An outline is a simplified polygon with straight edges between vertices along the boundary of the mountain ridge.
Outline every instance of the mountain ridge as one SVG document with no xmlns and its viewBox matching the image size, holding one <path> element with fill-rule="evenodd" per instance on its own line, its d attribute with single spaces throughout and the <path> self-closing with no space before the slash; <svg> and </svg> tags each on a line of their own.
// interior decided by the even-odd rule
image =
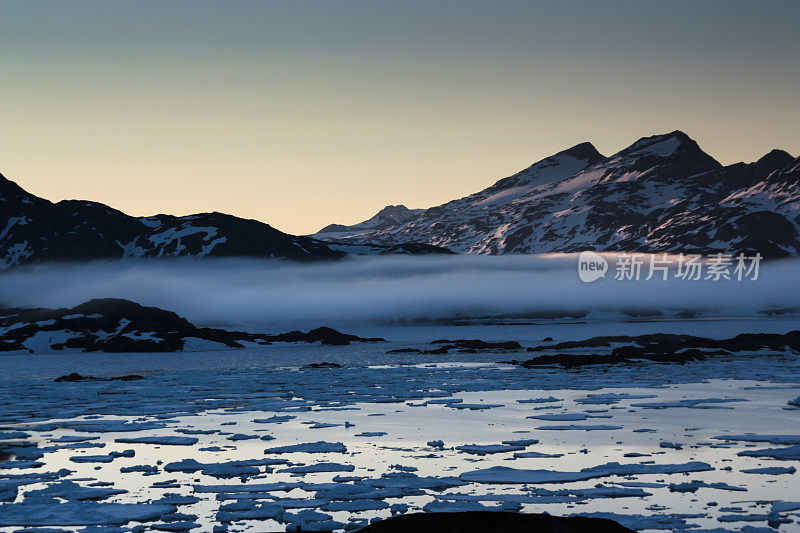
<svg viewBox="0 0 800 533">
<path fill-rule="evenodd" d="M 768 257 L 800 255 L 800 209 L 785 207 L 800 199 L 800 190 L 788 184 L 799 182 L 796 160 L 784 150 L 772 150 L 754 162 L 723 165 L 702 150 L 696 141 L 677 129 L 668 133 L 643 137 L 609 157 L 603 156 L 587 141 L 536 162 L 517 174 L 501 179 L 481 191 L 424 210 L 411 219 L 372 231 L 348 232 L 348 227 L 339 228 L 340 240 L 356 243 L 366 241 L 387 245 L 400 238 L 449 248 L 457 252 L 486 254 L 574 252 L 586 250 L 607 251 L 696 253 L 759 252 Z M 771 212 L 770 207 L 776 193 L 784 197 L 782 213 Z M 748 194 L 735 194 L 754 187 Z M 583 159 L 569 160 L 575 154 Z"/>
<path fill-rule="evenodd" d="M 331 243 L 308 237 L 284 233 L 263 222 L 217 212 L 201 213 L 183 216 L 160 214 L 147 217 L 134 217 L 101 203 L 83 200 L 64 200 L 54 203 L 29 193 L 0 173 L 0 270 L 23 264 L 53 261 L 179 257 L 259 257 L 298 260 L 329 260 L 342 258 L 348 255 L 368 255 L 386 253 L 414 254 L 425 253 L 446 253 L 450 252 L 420 243 L 399 243 L 386 246 L 375 244 L 348 249 L 334 249 Z"/>
</svg>

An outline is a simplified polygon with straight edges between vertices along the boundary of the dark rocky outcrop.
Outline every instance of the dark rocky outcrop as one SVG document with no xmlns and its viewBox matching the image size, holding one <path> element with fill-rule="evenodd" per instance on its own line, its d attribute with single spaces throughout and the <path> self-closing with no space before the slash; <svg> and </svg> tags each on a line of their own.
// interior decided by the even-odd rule
<svg viewBox="0 0 800 533">
<path fill-rule="evenodd" d="M 313 363 L 307 364 L 302 366 L 301 369 L 333 369 L 342 368 L 342 365 L 332 362 L 321 362 L 319 363 Z"/>
<path fill-rule="evenodd" d="M 67 375 L 60 376 L 52 381 L 57 382 L 83 382 L 106 381 L 135 381 L 144 379 L 143 376 L 134 374 L 104 378 L 87 375 L 82 375 L 74 372 Z"/>
<path fill-rule="evenodd" d="M 219 348 L 242 348 L 244 342 L 266 345 L 276 342 L 299 342 L 344 345 L 354 342 L 378 342 L 384 339 L 364 338 L 343 333 L 329 327 L 321 327 L 305 332 L 297 331 L 275 334 L 250 333 L 213 328 L 198 327 L 173 312 L 154 307 L 147 307 L 124 299 L 95 299 L 71 308 L 49 309 L 5 309 L 0 316 L 0 352 L 25 351 L 29 352 L 71 349 L 89 352 L 171 352 L 184 350 L 187 342 L 199 340 L 218 343 Z"/>
<path fill-rule="evenodd" d="M 625 363 L 642 360 L 670 363 L 682 363 L 701 360 L 713 356 L 726 356 L 749 353 L 782 355 L 787 351 L 800 353 L 800 331 L 792 331 L 785 334 L 756 333 L 750 334 L 741 334 L 729 339 L 714 339 L 689 335 L 669 334 L 652 334 L 636 336 L 600 336 L 578 341 L 569 341 L 527 348 L 528 352 L 545 353 L 524 361 L 505 361 L 527 367 L 559 365 L 567 368 L 588 365 Z M 609 353 L 563 353 L 563 350 L 577 350 L 579 349 L 604 350 Z"/>
<path fill-rule="evenodd" d="M 395 349 L 387 351 L 388 354 L 407 353 L 436 354 L 445 354 L 452 350 L 456 350 L 461 353 L 472 353 L 502 351 L 514 351 L 521 350 L 522 346 L 517 341 L 490 342 L 477 339 L 460 339 L 454 340 L 441 339 L 432 341 L 430 344 L 440 346 L 430 349 L 406 348 Z"/>
<path fill-rule="evenodd" d="M 560 517 L 547 514 L 528 514 L 504 512 L 478 511 L 463 512 L 415 513 L 398 516 L 375 522 L 358 531 L 365 533 L 537 533 L 633 533 L 633 531 L 609 519 L 582 517 Z"/>
</svg>

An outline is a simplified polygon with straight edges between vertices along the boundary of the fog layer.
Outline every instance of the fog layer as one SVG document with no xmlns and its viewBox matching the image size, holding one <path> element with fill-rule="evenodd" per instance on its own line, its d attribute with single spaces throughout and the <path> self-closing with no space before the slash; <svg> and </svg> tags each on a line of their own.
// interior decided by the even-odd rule
<svg viewBox="0 0 800 533">
<path fill-rule="evenodd" d="M 107 262 L 50 265 L 0 274 L 0 302 L 6 306 L 69 307 L 93 298 L 123 298 L 173 311 L 202 324 L 290 324 L 352 321 L 384 321 L 515 314 L 537 314 L 558 311 L 603 313 L 659 310 L 678 311 L 698 311 L 728 315 L 756 315 L 765 309 L 789 308 L 800 304 L 800 259 L 762 263 L 758 281 L 689 281 L 673 278 L 662 282 L 660 275 L 649 281 L 616 281 L 613 263 L 605 277 L 589 284 L 579 281 L 576 255 L 554 256 L 489 256 L 361 257 L 336 262 L 301 264 L 272 260 L 191 260 Z"/>
</svg>

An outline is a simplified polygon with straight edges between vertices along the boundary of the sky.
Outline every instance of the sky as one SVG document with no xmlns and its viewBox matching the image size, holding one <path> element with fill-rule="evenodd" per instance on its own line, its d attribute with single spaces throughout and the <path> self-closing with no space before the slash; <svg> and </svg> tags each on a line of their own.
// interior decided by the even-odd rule
<svg viewBox="0 0 800 533">
<path fill-rule="evenodd" d="M 218 211 L 261 220 L 290 233 L 307 235 L 330 223 L 359 223 L 390 203 L 425 208 L 474 192 L 547 156 L 586 140 L 608 156 L 644 136 L 681 129 L 723 164 L 754 160 L 775 147 L 800 155 L 800 1 L 490 1 L 230 1 L 0 1 L 0 172 L 32 193 L 54 201 L 70 198 L 96 200 L 136 216 Z"/>
</svg>

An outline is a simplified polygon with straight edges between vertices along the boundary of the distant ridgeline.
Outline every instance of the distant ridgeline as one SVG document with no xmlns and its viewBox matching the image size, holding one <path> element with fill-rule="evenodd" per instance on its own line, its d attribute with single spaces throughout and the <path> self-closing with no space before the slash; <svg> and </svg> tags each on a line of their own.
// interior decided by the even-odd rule
<svg viewBox="0 0 800 533">
<path fill-rule="evenodd" d="M 496 254 L 555 253 L 589 251 L 702 253 L 759 252 L 765 257 L 795 256 L 800 252 L 798 233 L 800 218 L 800 160 L 781 150 L 773 150 L 755 162 L 723 166 L 700 149 L 697 143 L 679 130 L 668 134 L 645 137 L 610 157 L 603 156 L 589 143 L 582 143 L 544 159 L 480 192 L 425 210 L 409 210 L 402 206 L 389 206 L 369 220 L 352 226 L 331 225 L 310 236 L 347 242 L 389 244 L 411 241 L 445 247 L 457 253 Z"/>
<path fill-rule="evenodd" d="M 644 138 L 609 158 L 602 155 L 589 143 L 582 143 L 549 157 L 475 194 L 427 209 L 410 210 L 401 205 L 389 206 L 367 221 L 351 226 L 333 224 L 310 236 L 294 236 L 275 229 L 264 223 L 215 212 L 178 217 L 167 215 L 133 217 L 97 202 L 71 200 L 54 203 L 30 194 L 0 174 L 0 268 L 45 261 L 166 257 L 271 257 L 298 260 L 337 259 L 348 255 L 449 253 L 510 254 L 573 252 L 586 250 L 605 251 L 698 253 L 759 252 L 766 258 L 799 255 L 800 190 L 800 159 L 775 149 L 754 163 L 722 166 L 681 131 Z"/>
<path fill-rule="evenodd" d="M 54 203 L 30 194 L 0 174 L 0 269 L 37 262 L 106 259 L 169 257 L 244 257 L 283 258 L 297 260 L 337 259 L 349 255 L 451 253 L 444 249 L 422 243 L 394 243 L 390 245 L 352 244 L 337 244 L 308 237 L 289 235 L 259 221 L 245 219 L 217 212 L 196 214 L 180 217 L 162 214 L 149 217 L 133 217 L 98 202 L 70 200 Z"/>
</svg>

